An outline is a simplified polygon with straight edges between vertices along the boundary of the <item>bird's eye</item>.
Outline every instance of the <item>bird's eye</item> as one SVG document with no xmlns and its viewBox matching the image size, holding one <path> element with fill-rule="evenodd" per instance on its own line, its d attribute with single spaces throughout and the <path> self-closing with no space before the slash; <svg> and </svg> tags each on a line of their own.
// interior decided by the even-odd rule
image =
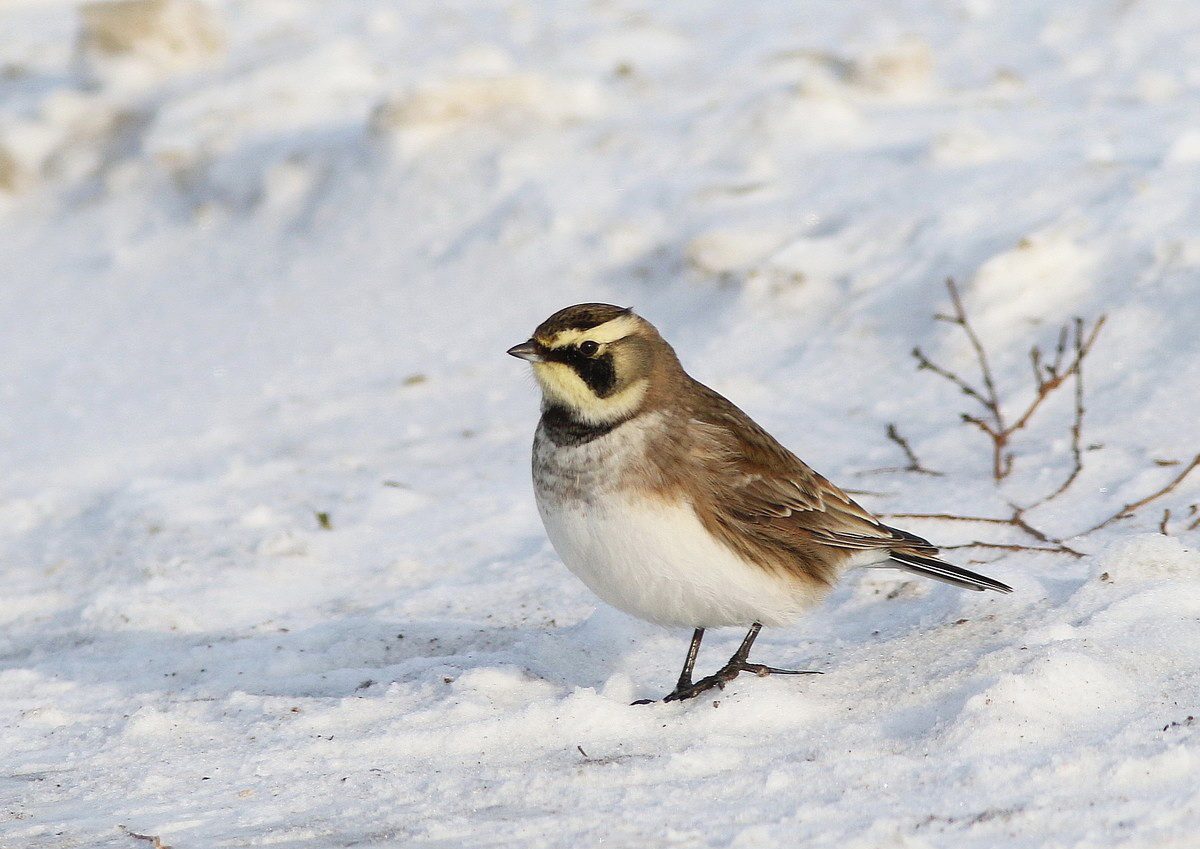
<svg viewBox="0 0 1200 849">
<path fill-rule="evenodd" d="M 579 351 L 585 356 L 592 357 L 599 351 L 599 344 L 594 341 L 588 340 L 583 342 L 579 346 Z"/>
</svg>

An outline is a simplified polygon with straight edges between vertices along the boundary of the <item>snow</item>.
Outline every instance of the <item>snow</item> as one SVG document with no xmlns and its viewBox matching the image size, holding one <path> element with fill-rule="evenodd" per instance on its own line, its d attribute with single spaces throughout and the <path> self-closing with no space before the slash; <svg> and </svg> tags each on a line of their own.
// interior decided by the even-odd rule
<svg viewBox="0 0 1200 849">
<path fill-rule="evenodd" d="M 498 846 L 1192 847 L 1200 828 L 1200 533 L 1187 529 L 1200 471 L 1132 518 L 1071 538 L 1169 481 L 1198 450 L 1200 194 L 1195 191 L 1200 107 L 1200 6 L 1186 2 L 962 2 L 720 3 L 283 0 L 154 3 L 156 24 L 114 54 L 88 49 L 80 10 L 63 0 L 13 0 L 0 6 L 0 847 L 138 847 L 137 833 L 180 847 Z M 1017 590 L 1010 596 L 970 594 L 880 570 L 856 574 L 794 628 L 765 630 L 753 658 L 823 671 L 821 677 L 746 679 L 690 704 L 628 705 L 671 688 L 688 636 L 631 620 L 599 604 L 552 554 L 534 508 L 527 464 L 538 400 L 526 366 L 502 354 L 556 308 L 585 299 L 631 304 L 660 327 L 693 374 L 731 397 L 799 454 L 876 510 L 997 515 L 1047 494 L 1070 470 L 1070 393 L 1054 397 L 1016 441 L 1015 474 L 994 487 L 986 441 L 957 420 L 970 401 L 908 357 L 913 346 L 973 378 L 973 355 L 960 331 L 931 317 L 947 308 L 943 278 L 956 277 L 1013 407 L 1029 401 L 1028 349 L 1075 315 L 1109 318 L 1086 367 L 1085 471 L 1067 493 L 1027 517 L 1087 555 L 955 551 Z M 914 519 L 906 525 L 945 543 L 1027 541 L 1016 529 Z M 937 477 L 875 470 L 904 463 L 883 429 L 894 421 Z M 715 669 L 742 636 L 726 630 L 708 636 L 698 666 Z"/>
</svg>

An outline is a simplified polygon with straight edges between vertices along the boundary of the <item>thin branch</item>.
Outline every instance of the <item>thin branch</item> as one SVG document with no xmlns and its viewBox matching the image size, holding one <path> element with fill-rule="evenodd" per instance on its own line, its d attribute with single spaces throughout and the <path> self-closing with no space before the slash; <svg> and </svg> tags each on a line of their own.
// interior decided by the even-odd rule
<svg viewBox="0 0 1200 849">
<path fill-rule="evenodd" d="M 989 403 L 980 393 L 955 374 L 944 368 L 933 363 L 923 352 L 919 347 L 914 347 L 911 353 L 918 363 L 918 370 L 929 370 L 953 383 L 965 394 L 973 398 L 986 407 Z"/>
<path fill-rule="evenodd" d="M 1060 341 L 1056 349 L 1055 364 L 1045 367 L 1046 377 L 1038 379 L 1036 395 L 1029 405 L 1008 430 L 1007 436 L 1025 427 L 1032 416 L 1051 393 L 1056 390 L 1069 378 L 1081 369 L 1083 358 L 1087 356 L 1107 318 L 1107 315 L 1101 315 L 1085 339 L 1083 334 L 1084 324 L 1081 318 L 1074 318 L 1075 334 L 1075 355 L 1065 371 L 1060 372 L 1063 346 L 1062 340 L 1068 331 L 1065 325 L 1060 334 Z"/>
<path fill-rule="evenodd" d="M 977 334 L 969 321 L 956 284 L 953 278 L 948 277 L 945 282 L 955 310 L 956 322 L 962 327 L 975 351 L 979 364 L 987 398 L 986 405 L 993 416 L 999 431 L 1004 431 L 1004 420 L 1000 405 L 995 383 L 986 352 Z"/>
<path fill-rule="evenodd" d="M 1171 492 L 1196 468 L 1200 465 L 1200 454 L 1197 454 L 1178 475 L 1158 490 L 1136 501 L 1127 504 L 1114 514 L 1098 524 L 1083 532 L 1079 536 L 1085 535 L 1101 529 L 1117 521 L 1131 516 L 1143 507 L 1157 499 Z"/>
<path fill-rule="evenodd" d="M 1088 331 L 1082 318 L 1074 319 L 1074 354 L 1068 359 L 1072 323 L 1060 328 L 1051 359 L 1036 345 L 1030 349 L 1029 357 L 1035 386 L 1034 396 L 1017 416 L 1010 420 L 1005 414 L 988 354 L 979 335 L 971 322 L 956 282 L 950 277 L 945 283 L 953 306 L 952 314 L 937 313 L 935 319 L 958 326 L 963 330 L 975 355 L 982 380 L 982 388 L 977 387 L 953 371 L 935 363 L 917 346 L 912 352 L 920 370 L 929 370 L 956 386 L 962 393 L 978 402 L 983 409 L 983 415 L 962 414 L 962 420 L 987 435 L 992 444 L 992 474 L 995 481 L 1000 482 L 1012 472 L 1014 457 L 1008 445 L 1016 432 L 1025 428 L 1049 396 L 1074 376 L 1076 383 L 1076 419 L 1072 429 L 1073 465 L 1068 477 L 1061 486 L 1036 504 L 1043 504 L 1062 494 L 1082 472 L 1082 361 L 1088 355 L 1105 321 L 1102 315 Z"/>
<path fill-rule="evenodd" d="M 1074 417 L 1071 429 L 1072 470 L 1060 485 L 1052 492 L 1025 508 L 1030 509 L 1040 506 L 1062 495 L 1075 481 L 1082 472 L 1083 466 L 1082 431 L 1085 412 L 1084 395 L 1083 361 L 1105 319 L 1102 315 L 1092 330 L 1087 340 L 1084 339 L 1084 324 L 1082 318 L 1076 318 L 1074 324 L 1074 343 L 1075 353 L 1072 371 L 1074 375 Z"/>
<path fill-rule="evenodd" d="M 993 550 L 1015 552 L 1019 551 L 1052 553 L 1057 554 L 1065 554 L 1077 558 L 1085 557 L 1084 553 L 1062 544 L 1057 544 L 1053 546 L 1035 546 L 1019 544 L 1006 544 L 975 541 L 972 542 L 947 546 L 939 546 L 940 550 L 957 550 L 975 548 L 984 548 Z"/>
<path fill-rule="evenodd" d="M 122 824 L 119 828 L 129 837 L 135 839 L 150 842 L 152 849 L 172 849 L 172 847 L 163 843 L 160 837 L 156 835 L 147 835 L 133 832 Z"/>
<path fill-rule="evenodd" d="M 1044 545 L 1040 546 L 1028 546 L 1016 544 L 987 543 L 979 541 L 953 546 L 939 546 L 939 548 L 950 549 L 976 547 L 990 547 L 1002 550 L 1023 550 L 1048 551 L 1082 557 L 1083 553 L 1065 544 L 1063 540 L 1052 537 L 1029 524 L 1024 518 L 1023 509 L 1010 504 L 1013 510 L 1012 516 L 1005 518 L 998 517 L 964 516 L 946 513 L 892 513 L 884 514 L 884 518 L 903 518 L 954 521 L 969 523 L 988 524 L 1010 526 L 1022 531 Z"/>
<path fill-rule="evenodd" d="M 879 514 L 886 518 L 901 518 L 958 521 L 971 523 L 1012 524 L 1010 519 L 992 517 L 962 516 L 944 513 L 901 513 L 889 513 Z"/>
<path fill-rule="evenodd" d="M 1024 518 L 1025 508 L 1018 507 L 1015 505 L 1010 505 L 1014 511 L 1010 522 L 1016 527 L 1042 542 L 1060 545 L 1064 544 L 1062 540 L 1053 538 L 1029 524 Z"/>
<path fill-rule="evenodd" d="M 909 461 L 908 465 L 902 470 L 933 476 L 943 476 L 943 473 L 925 468 L 920 462 L 910 444 L 899 432 L 894 423 L 889 423 L 886 430 L 886 434 L 889 439 L 898 445 Z"/>
<path fill-rule="evenodd" d="M 953 308 L 950 314 L 936 313 L 935 319 L 961 327 L 975 355 L 981 378 L 979 386 L 929 359 L 919 347 L 912 350 L 919 369 L 933 371 L 980 405 L 982 412 L 961 414 L 962 421 L 986 435 L 991 442 L 993 480 L 998 484 L 1011 473 L 1015 456 L 1009 445 L 1016 433 L 1026 428 L 1051 395 L 1070 381 L 1073 389 L 1073 414 L 1069 431 L 1071 465 L 1062 481 L 1044 496 L 1025 506 L 1010 503 L 1011 515 L 1004 517 L 960 516 L 947 513 L 888 513 L 891 518 L 927 519 L 1010 526 L 1040 544 L 974 542 L 946 547 L 947 549 L 988 548 L 1001 551 L 1043 551 L 1080 557 L 1084 554 L 1065 544 L 1065 539 L 1085 536 L 1133 515 L 1156 500 L 1174 491 L 1200 464 L 1200 453 L 1178 472 L 1176 476 L 1159 489 L 1128 504 L 1093 527 L 1070 537 L 1056 538 L 1029 523 L 1025 514 L 1062 496 L 1080 478 L 1084 465 L 1083 427 L 1086 414 L 1084 364 L 1108 318 L 1101 314 L 1090 327 L 1080 316 L 1061 326 L 1051 349 L 1035 345 L 1028 351 L 1035 392 L 1018 414 L 1006 415 L 986 350 L 968 315 L 957 285 L 952 278 L 945 281 Z M 904 470 L 928 473 L 893 423 L 888 425 L 887 437 L 901 448 L 910 464 Z M 1193 504 L 1185 520 L 1187 531 L 1200 529 L 1200 504 Z M 1166 508 L 1158 525 L 1164 535 L 1170 530 L 1172 511 Z M 1155 460 L 1156 465 L 1183 465 L 1176 461 Z"/>
</svg>

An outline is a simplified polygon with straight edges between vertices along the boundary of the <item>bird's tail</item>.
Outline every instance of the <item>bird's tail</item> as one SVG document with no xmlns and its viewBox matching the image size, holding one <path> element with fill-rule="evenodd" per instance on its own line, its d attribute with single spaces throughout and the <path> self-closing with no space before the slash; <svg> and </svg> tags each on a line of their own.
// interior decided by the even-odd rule
<svg viewBox="0 0 1200 849">
<path fill-rule="evenodd" d="M 978 591 L 991 590 L 1006 593 L 1012 592 L 1012 588 L 1004 583 L 933 557 L 904 550 L 892 550 L 890 554 L 890 562 L 886 565 L 895 565 L 907 571 L 963 588 Z"/>
</svg>

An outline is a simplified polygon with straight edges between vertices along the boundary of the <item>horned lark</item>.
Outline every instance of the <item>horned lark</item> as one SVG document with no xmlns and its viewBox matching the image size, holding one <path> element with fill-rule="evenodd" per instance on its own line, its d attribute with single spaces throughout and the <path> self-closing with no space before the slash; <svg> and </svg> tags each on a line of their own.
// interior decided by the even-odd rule
<svg viewBox="0 0 1200 849">
<path fill-rule="evenodd" d="M 1008 585 L 936 558 L 937 548 L 921 537 L 887 526 L 795 456 L 731 402 L 685 373 L 674 351 L 651 324 L 628 309 L 590 302 L 565 308 L 544 321 L 529 340 L 508 350 L 509 355 L 530 361 L 544 399 L 533 447 L 533 474 L 537 505 L 549 538 L 565 565 L 605 602 L 649 622 L 695 629 L 682 672 L 667 701 L 686 699 L 729 682 L 741 672 L 803 674 L 749 662 L 748 653 L 762 626 L 787 625 L 826 595 L 843 572 L 854 566 L 889 566 L 972 590 L 1012 591 Z M 744 626 L 750 630 L 730 661 L 716 673 L 693 682 L 692 673 L 705 628 Z"/>
</svg>

